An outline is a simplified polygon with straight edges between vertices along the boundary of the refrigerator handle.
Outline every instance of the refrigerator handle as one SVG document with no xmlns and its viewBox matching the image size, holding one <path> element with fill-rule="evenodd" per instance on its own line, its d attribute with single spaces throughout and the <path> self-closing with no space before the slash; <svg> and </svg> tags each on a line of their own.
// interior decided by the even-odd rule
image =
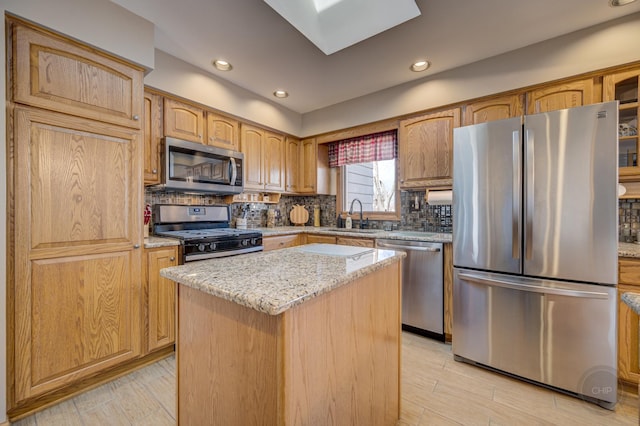
<svg viewBox="0 0 640 426">
<path fill-rule="evenodd" d="M 512 258 L 519 259 L 520 255 L 520 250 L 521 228 L 520 224 L 521 182 L 521 144 L 520 131 L 515 129 L 512 134 L 512 142 L 513 146 L 512 151 L 513 158 L 512 163 L 513 194 L 512 199 Z"/>
<path fill-rule="evenodd" d="M 525 211 L 525 233 L 524 237 L 525 241 L 525 259 L 529 261 L 532 257 L 532 249 L 533 245 L 532 236 L 534 209 L 534 134 L 532 129 L 527 129 L 525 142 L 526 146 L 526 158 L 525 163 L 526 171 L 525 192 L 526 190 Z"/>
</svg>

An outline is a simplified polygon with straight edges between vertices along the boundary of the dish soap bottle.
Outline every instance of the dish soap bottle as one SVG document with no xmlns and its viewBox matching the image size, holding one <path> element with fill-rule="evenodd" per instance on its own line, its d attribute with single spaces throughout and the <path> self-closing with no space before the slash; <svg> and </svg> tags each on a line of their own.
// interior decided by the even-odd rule
<svg viewBox="0 0 640 426">
<path fill-rule="evenodd" d="M 345 223 L 345 228 L 347 229 L 351 229 L 352 227 L 352 221 L 351 217 L 347 212 Z"/>
</svg>

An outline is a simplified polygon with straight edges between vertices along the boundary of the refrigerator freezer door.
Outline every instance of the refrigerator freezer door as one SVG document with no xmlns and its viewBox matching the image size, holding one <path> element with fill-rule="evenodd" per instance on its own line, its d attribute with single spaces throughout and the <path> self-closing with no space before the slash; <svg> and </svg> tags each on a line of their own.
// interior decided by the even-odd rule
<svg viewBox="0 0 640 426">
<path fill-rule="evenodd" d="M 524 144 L 524 275 L 613 285 L 617 283 L 617 221 L 618 217 L 617 186 L 618 173 L 617 162 L 617 136 L 618 132 L 617 101 L 533 115 L 525 117 Z"/>
<path fill-rule="evenodd" d="M 454 129 L 453 217 L 454 221 L 453 244 L 453 261 L 456 266 L 510 273 L 521 273 L 521 231 L 522 211 L 521 207 L 522 169 L 522 121 L 520 117 Z"/>
<path fill-rule="evenodd" d="M 571 283 L 473 271 L 455 268 L 453 295 L 453 353 L 458 357 L 547 385 L 580 394 L 609 408 L 617 401 L 617 352 L 616 321 L 617 287 Z"/>
</svg>

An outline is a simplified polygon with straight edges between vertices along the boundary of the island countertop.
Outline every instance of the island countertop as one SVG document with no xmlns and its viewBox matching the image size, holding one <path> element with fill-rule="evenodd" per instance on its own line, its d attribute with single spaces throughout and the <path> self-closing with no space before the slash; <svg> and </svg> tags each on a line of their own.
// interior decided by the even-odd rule
<svg viewBox="0 0 640 426">
<path fill-rule="evenodd" d="M 311 244 L 286 249 L 192 262 L 184 265 L 162 269 L 160 275 L 176 282 L 252 309 L 271 315 L 277 315 L 316 296 L 323 294 L 398 261 L 407 255 L 403 252 L 326 244 Z"/>
</svg>

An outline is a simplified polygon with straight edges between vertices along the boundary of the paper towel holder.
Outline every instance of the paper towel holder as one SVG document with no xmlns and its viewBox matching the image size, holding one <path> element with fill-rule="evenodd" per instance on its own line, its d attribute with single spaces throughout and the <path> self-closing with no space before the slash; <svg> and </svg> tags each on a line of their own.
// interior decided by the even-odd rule
<svg viewBox="0 0 640 426">
<path fill-rule="evenodd" d="M 428 200 L 429 194 L 430 191 L 434 192 L 443 191 L 452 191 L 452 186 L 435 186 L 433 187 L 426 188 L 426 189 L 424 197 L 425 203 L 428 204 Z"/>
</svg>

